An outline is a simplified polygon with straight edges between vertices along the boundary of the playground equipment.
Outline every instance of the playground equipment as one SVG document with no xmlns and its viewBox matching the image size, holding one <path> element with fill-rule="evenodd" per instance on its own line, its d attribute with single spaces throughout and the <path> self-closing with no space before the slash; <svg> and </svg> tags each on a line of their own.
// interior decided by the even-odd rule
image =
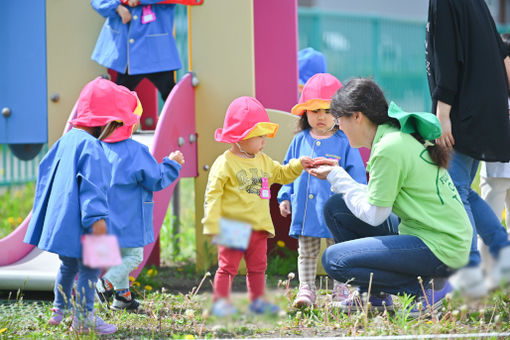
<svg viewBox="0 0 510 340">
<path fill-rule="evenodd" d="M 197 266 L 202 269 L 206 258 L 212 254 L 206 254 L 200 221 L 203 214 L 203 197 L 209 169 L 217 155 L 225 150 L 226 145 L 214 142 L 214 130 L 222 125 L 225 110 L 233 98 L 243 95 L 257 97 L 268 109 L 271 120 L 280 124 L 280 130 L 275 139 L 270 142 L 265 151 L 275 159 L 283 159 L 295 127 L 295 118 L 286 112 L 297 102 L 297 5 L 295 0 L 254 0 L 248 1 L 223 0 L 219 1 L 205 1 L 202 5 L 189 8 L 189 35 L 193 34 L 190 47 L 190 65 L 197 77 L 190 73 L 181 79 L 165 102 L 152 140 L 148 141 L 152 154 L 159 161 L 172 150 L 179 149 L 185 154 L 186 164 L 181 173 L 181 177 L 196 177 L 195 187 Z M 74 113 L 70 99 L 77 98 L 82 85 L 104 71 L 88 59 L 102 22 L 86 4 L 72 2 L 56 5 L 48 0 L 46 7 L 47 54 L 46 58 L 48 71 L 47 84 L 43 86 L 43 98 L 51 93 L 54 86 L 60 86 L 58 100 L 51 95 L 43 107 L 47 108 L 48 141 L 50 145 L 59 138 L 66 122 Z M 56 255 L 43 252 L 22 242 L 30 218 L 30 214 L 15 231 L 0 241 L 0 289 L 52 290 L 59 262 Z M 154 230 L 157 239 L 175 184 L 154 194 Z M 67 60 L 74 55 L 63 53 L 60 46 L 52 45 L 53 33 L 69 44 L 66 49 L 73 50 L 75 44 L 80 46 L 80 51 L 75 60 Z M 153 243 L 144 248 L 144 261 L 133 274 L 135 278 L 152 256 L 159 254 L 158 243 Z M 75 36 L 73 30 L 66 30 L 68 37 L 56 31 L 51 19 L 55 19 L 63 27 L 78 27 L 83 31 L 92 25 L 94 32 L 88 31 Z M 79 19 L 88 23 L 81 25 L 71 24 L 70 14 L 66 23 L 61 22 L 66 13 L 76 12 L 77 7 L 84 7 Z M 64 65 L 80 60 L 86 67 L 76 65 L 72 75 L 54 66 L 59 61 Z M 50 119 L 56 106 L 62 110 L 67 107 L 67 117 L 61 112 Z M 287 231 L 277 227 L 277 234 L 286 235 Z M 18 90 L 26 91 L 21 85 Z"/>
</svg>

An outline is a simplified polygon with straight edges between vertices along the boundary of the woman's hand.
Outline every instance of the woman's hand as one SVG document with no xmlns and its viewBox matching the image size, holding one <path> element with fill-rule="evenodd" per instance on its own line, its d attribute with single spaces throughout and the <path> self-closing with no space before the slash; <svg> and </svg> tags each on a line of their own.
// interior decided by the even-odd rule
<svg viewBox="0 0 510 340">
<path fill-rule="evenodd" d="M 287 200 L 285 200 L 281 202 L 279 206 L 281 215 L 284 217 L 287 217 L 291 212 L 290 202 Z"/>
<path fill-rule="evenodd" d="M 92 228 L 92 234 L 95 235 L 102 235 L 107 233 L 107 227 L 104 218 L 93 223 Z"/>
<path fill-rule="evenodd" d="M 338 164 L 333 166 L 331 165 L 321 165 L 315 168 L 309 170 L 308 172 L 312 175 L 320 179 L 326 179 L 330 172 L 334 169 L 339 167 Z"/>
<path fill-rule="evenodd" d="M 437 117 L 441 125 L 442 132 L 440 137 L 436 141 L 437 145 L 443 146 L 450 150 L 454 147 L 455 141 L 452 132 L 451 122 L 450 115 L 451 109 L 451 105 L 445 103 L 440 101 L 437 102 L 437 107 L 436 111 Z"/>
</svg>

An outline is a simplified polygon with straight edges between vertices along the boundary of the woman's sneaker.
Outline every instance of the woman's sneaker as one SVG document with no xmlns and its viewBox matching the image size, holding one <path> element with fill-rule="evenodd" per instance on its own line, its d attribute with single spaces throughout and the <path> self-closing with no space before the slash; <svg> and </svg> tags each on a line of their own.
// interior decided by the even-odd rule
<svg viewBox="0 0 510 340">
<path fill-rule="evenodd" d="M 214 303 L 211 312 L 211 314 L 219 317 L 224 317 L 229 316 L 235 314 L 237 314 L 237 309 L 232 305 L 230 303 L 227 299 L 223 298 L 218 298 Z"/>
<path fill-rule="evenodd" d="M 279 307 L 269 302 L 262 299 L 262 298 L 258 298 L 252 302 L 249 307 L 250 311 L 256 314 L 269 314 L 273 315 L 278 313 L 279 311 Z"/>
<path fill-rule="evenodd" d="M 118 330 L 116 326 L 106 323 L 101 317 L 95 316 L 91 313 L 85 320 L 80 320 L 74 316 L 72 324 L 72 330 L 77 332 L 80 334 L 89 334 L 91 331 L 98 335 L 103 335 L 115 333 Z"/>
<path fill-rule="evenodd" d="M 393 311 L 393 303 L 391 295 L 382 292 L 371 296 L 368 300 L 369 303 L 366 302 L 366 297 L 360 297 L 360 295 L 356 293 L 355 294 L 351 294 L 349 298 L 338 303 L 334 305 L 345 313 L 368 310 L 369 311 L 376 312 Z"/>
<path fill-rule="evenodd" d="M 109 308 L 110 306 L 110 300 L 112 296 L 113 296 L 115 292 L 113 288 L 114 287 L 109 287 L 112 285 L 106 284 L 106 283 L 103 278 L 99 278 L 95 286 L 96 297 L 104 308 Z"/>
<path fill-rule="evenodd" d="M 116 292 L 113 303 L 111 306 L 112 309 L 117 310 L 136 311 L 141 308 L 141 303 L 138 301 L 131 295 L 131 298 L 127 298 L 117 293 Z"/>
<path fill-rule="evenodd" d="M 297 295 L 295 299 L 293 304 L 295 307 L 299 307 L 310 306 L 314 304 L 315 304 L 316 298 L 316 293 L 311 289 L 309 285 L 305 284 L 300 287 Z"/>
<path fill-rule="evenodd" d="M 343 301 L 349 299 L 350 295 L 351 295 L 348 287 L 346 284 L 335 281 L 335 282 L 331 296 L 331 303 L 333 307 L 339 307 L 339 304 Z"/>
<path fill-rule="evenodd" d="M 49 309 L 53 312 L 53 314 L 49 320 L 48 323 L 51 325 L 59 325 L 64 318 L 64 313 L 58 308 L 53 308 Z"/>
<path fill-rule="evenodd" d="M 443 304 L 443 300 L 447 294 L 453 291 L 453 288 L 447 280 L 441 289 L 435 289 L 430 288 L 425 291 L 425 296 L 422 296 L 417 299 L 416 302 L 408 312 L 408 316 L 411 318 L 417 318 L 421 316 L 429 316 L 433 313 L 437 313 L 441 308 Z"/>
</svg>

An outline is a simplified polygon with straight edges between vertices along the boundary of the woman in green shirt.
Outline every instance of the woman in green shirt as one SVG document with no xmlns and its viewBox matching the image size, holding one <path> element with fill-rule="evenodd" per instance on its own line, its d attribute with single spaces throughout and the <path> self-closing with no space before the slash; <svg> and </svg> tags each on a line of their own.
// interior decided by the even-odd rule
<svg viewBox="0 0 510 340">
<path fill-rule="evenodd" d="M 322 262 L 327 273 L 340 282 L 348 281 L 359 286 L 361 292 L 367 292 L 371 286 L 371 308 L 391 310 L 392 306 L 391 294 L 407 293 L 416 296 L 424 307 L 416 303 L 410 312 L 414 317 L 442 306 L 441 300 L 452 289 L 446 278 L 456 269 L 467 264 L 473 229 L 457 192 L 446 169 L 449 155 L 445 149 L 430 142 L 441 134 L 441 129 L 436 117 L 429 113 L 406 113 L 393 103 L 389 106 L 380 88 L 372 80 L 360 78 L 352 80 L 335 94 L 331 103 L 331 112 L 336 118 L 342 131 L 346 134 L 352 147 L 366 147 L 371 149 L 371 155 L 366 167 L 370 178 L 367 186 L 356 182 L 332 160 L 321 160 L 311 173 L 330 182 L 335 195 L 326 203 L 324 212 L 327 225 L 334 237 L 336 243 L 324 252 Z M 343 311 L 356 308 L 356 300 L 352 297 L 338 304 Z"/>
</svg>

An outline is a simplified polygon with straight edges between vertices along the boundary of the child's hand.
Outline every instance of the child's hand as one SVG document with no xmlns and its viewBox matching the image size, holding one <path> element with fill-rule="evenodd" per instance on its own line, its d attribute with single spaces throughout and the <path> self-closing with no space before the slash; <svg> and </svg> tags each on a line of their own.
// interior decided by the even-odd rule
<svg viewBox="0 0 510 340">
<path fill-rule="evenodd" d="M 129 10 L 125 7 L 121 5 L 119 5 L 116 10 L 117 14 L 121 17 L 123 25 L 124 24 L 126 24 L 131 21 L 131 14 Z"/>
<path fill-rule="evenodd" d="M 314 163 L 312 158 L 308 156 L 301 156 L 299 159 L 301 163 L 301 164 L 305 170 L 306 171 L 307 171 L 311 168 L 313 168 L 314 164 L 312 163 Z"/>
<path fill-rule="evenodd" d="M 173 160 L 177 162 L 181 165 L 183 165 L 185 162 L 183 154 L 182 155 L 181 151 L 178 150 L 176 151 L 171 152 L 169 156 L 167 157 L 171 160 Z"/>
<path fill-rule="evenodd" d="M 318 167 L 322 165 L 337 166 L 339 165 L 338 160 L 336 159 L 322 157 L 318 157 L 313 159 L 313 167 Z"/>
<path fill-rule="evenodd" d="M 104 218 L 93 223 L 92 228 L 92 234 L 95 235 L 102 235 L 107 233 L 107 227 Z"/>
<path fill-rule="evenodd" d="M 309 170 L 308 172 L 312 175 L 320 179 L 326 179 L 330 172 L 334 169 L 338 167 L 339 167 L 338 164 L 334 166 L 328 165 L 321 165 L 315 168 Z"/>
<path fill-rule="evenodd" d="M 279 206 L 281 215 L 284 217 L 287 217 L 291 212 L 290 202 L 287 200 L 285 200 L 281 202 Z"/>
</svg>

